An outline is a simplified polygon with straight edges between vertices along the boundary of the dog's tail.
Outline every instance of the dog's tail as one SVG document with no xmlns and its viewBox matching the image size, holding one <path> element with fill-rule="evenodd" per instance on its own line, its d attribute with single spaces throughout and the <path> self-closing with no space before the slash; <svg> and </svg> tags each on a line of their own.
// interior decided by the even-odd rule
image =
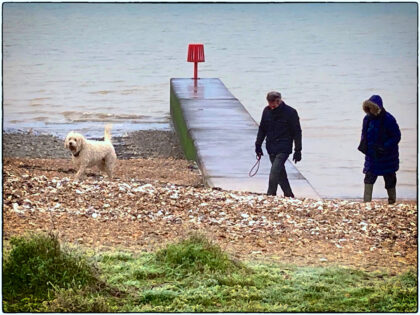
<svg viewBox="0 0 420 315">
<path fill-rule="evenodd" d="M 105 124 L 104 139 L 106 141 L 111 141 L 112 137 L 111 134 L 112 124 L 107 124 L 106 126 Z"/>
</svg>

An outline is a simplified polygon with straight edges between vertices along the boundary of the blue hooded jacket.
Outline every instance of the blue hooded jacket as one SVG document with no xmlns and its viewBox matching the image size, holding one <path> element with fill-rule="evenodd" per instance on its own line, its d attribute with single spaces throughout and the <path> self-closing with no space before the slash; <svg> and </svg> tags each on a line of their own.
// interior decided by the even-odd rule
<svg viewBox="0 0 420 315">
<path fill-rule="evenodd" d="M 371 173 L 375 175 L 383 175 L 396 172 L 399 168 L 399 155 L 398 144 L 401 138 L 400 130 L 395 118 L 384 109 L 381 97 L 378 95 L 374 95 L 363 103 L 363 109 L 367 114 L 364 118 L 361 139 L 361 143 L 364 142 L 367 146 L 365 154 L 365 160 L 363 173 Z"/>
</svg>

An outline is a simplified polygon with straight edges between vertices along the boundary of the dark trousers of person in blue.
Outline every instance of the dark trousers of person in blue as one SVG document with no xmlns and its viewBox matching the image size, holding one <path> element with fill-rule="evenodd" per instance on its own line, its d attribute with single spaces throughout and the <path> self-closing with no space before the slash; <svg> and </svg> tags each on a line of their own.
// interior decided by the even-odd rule
<svg viewBox="0 0 420 315">
<path fill-rule="evenodd" d="M 397 180 L 396 173 L 395 172 L 391 173 L 382 175 L 384 178 L 385 184 L 385 188 L 388 189 L 392 189 L 396 187 Z M 369 172 L 365 175 L 364 183 L 367 184 L 375 184 L 376 181 L 378 177 L 378 175 L 375 175 Z"/>
<path fill-rule="evenodd" d="M 382 175 L 384 178 L 385 183 L 385 187 L 388 193 L 388 203 L 393 205 L 396 201 L 396 185 L 397 181 L 396 172 L 386 174 Z M 365 185 L 364 198 L 364 202 L 370 202 L 372 198 L 373 187 L 378 177 L 378 175 L 376 175 L 370 172 L 367 172 L 364 181 Z"/>
<path fill-rule="evenodd" d="M 269 185 L 267 195 L 271 195 L 275 196 L 277 192 L 278 185 L 280 185 L 285 197 L 294 197 L 294 196 L 289 183 L 285 167 L 285 163 L 289 155 L 290 154 L 284 153 L 280 153 L 278 154 L 269 156 L 272 164 L 269 179 Z"/>
</svg>

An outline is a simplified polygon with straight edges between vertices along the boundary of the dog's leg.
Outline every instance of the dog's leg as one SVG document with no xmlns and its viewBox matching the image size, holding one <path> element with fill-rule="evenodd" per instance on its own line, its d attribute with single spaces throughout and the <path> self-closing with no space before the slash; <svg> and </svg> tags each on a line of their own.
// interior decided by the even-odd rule
<svg viewBox="0 0 420 315">
<path fill-rule="evenodd" d="M 116 162 L 115 157 L 111 155 L 108 155 L 104 160 L 104 169 L 106 172 L 110 180 L 111 178 L 112 180 L 113 172 Z"/>
<path fill-rule="evenodd" d="M 107 176 L 108 174 L 109 179 L 112 179 L 112 170 L 111 170 L 107 168 L 106 170 Z"/>
<path fill-rule="evenodd" d="M 84 176 L 86 168 L 87 168 L 87 165 L 80 165 L 80 167 L 77 173 L 76 173 L 74 181 L 78 181 Z"/>
<path fill-rule="evenodd" d="M 113 172 L 113 168 L 114 168 L 112 164 L 106 164 L 105 166 L 105 170 L 110 180 L 111 179 L 112 179 Z"/>
<path fill-rule="evenodd" d="M 112 176 L 112 171 L 110 171 L 108 163 L 109 163 L 107 158 L 105 158 L 107 157 L 103 158 L 101 162 L 98 166 L 99 168 L 102 172 L 106 172 L 109 178 L 113 177 Z"/>
</svg>

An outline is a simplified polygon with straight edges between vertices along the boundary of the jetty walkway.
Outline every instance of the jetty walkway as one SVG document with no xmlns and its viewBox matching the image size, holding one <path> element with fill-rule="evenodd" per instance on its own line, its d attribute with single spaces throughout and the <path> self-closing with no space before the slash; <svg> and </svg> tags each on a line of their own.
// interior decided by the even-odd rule
<svg viewBox="0 0 420 315">
<path fill-rule="evenodd" d="M 266 193 L 268 185 L 268 180 L 271 164 L 266 153 L 262 158 L 258 174 L 253 177 L 249 177 L 248 173 L 256 161 L 254 145 L 258 129 L 258 125 L 238 99 L 233 96 L 220 79 L 216 78 L 204 78 L 196 80 L 187 78 L 173 78 L 170 82 L 170 110 L 174 125 L 187 159 L 195 160 L 204 176 L 205 183 L 211 187 L 219 187 L 226 190 L 244 191 L 260 193 Z M 306 179 L 289 160 L 285 163 L 290 184 L 296 198 L 306 198 L 321 199 L 318 194 Z M 278 195 L 283 194 L 279 186 Z"/>
</svg>

